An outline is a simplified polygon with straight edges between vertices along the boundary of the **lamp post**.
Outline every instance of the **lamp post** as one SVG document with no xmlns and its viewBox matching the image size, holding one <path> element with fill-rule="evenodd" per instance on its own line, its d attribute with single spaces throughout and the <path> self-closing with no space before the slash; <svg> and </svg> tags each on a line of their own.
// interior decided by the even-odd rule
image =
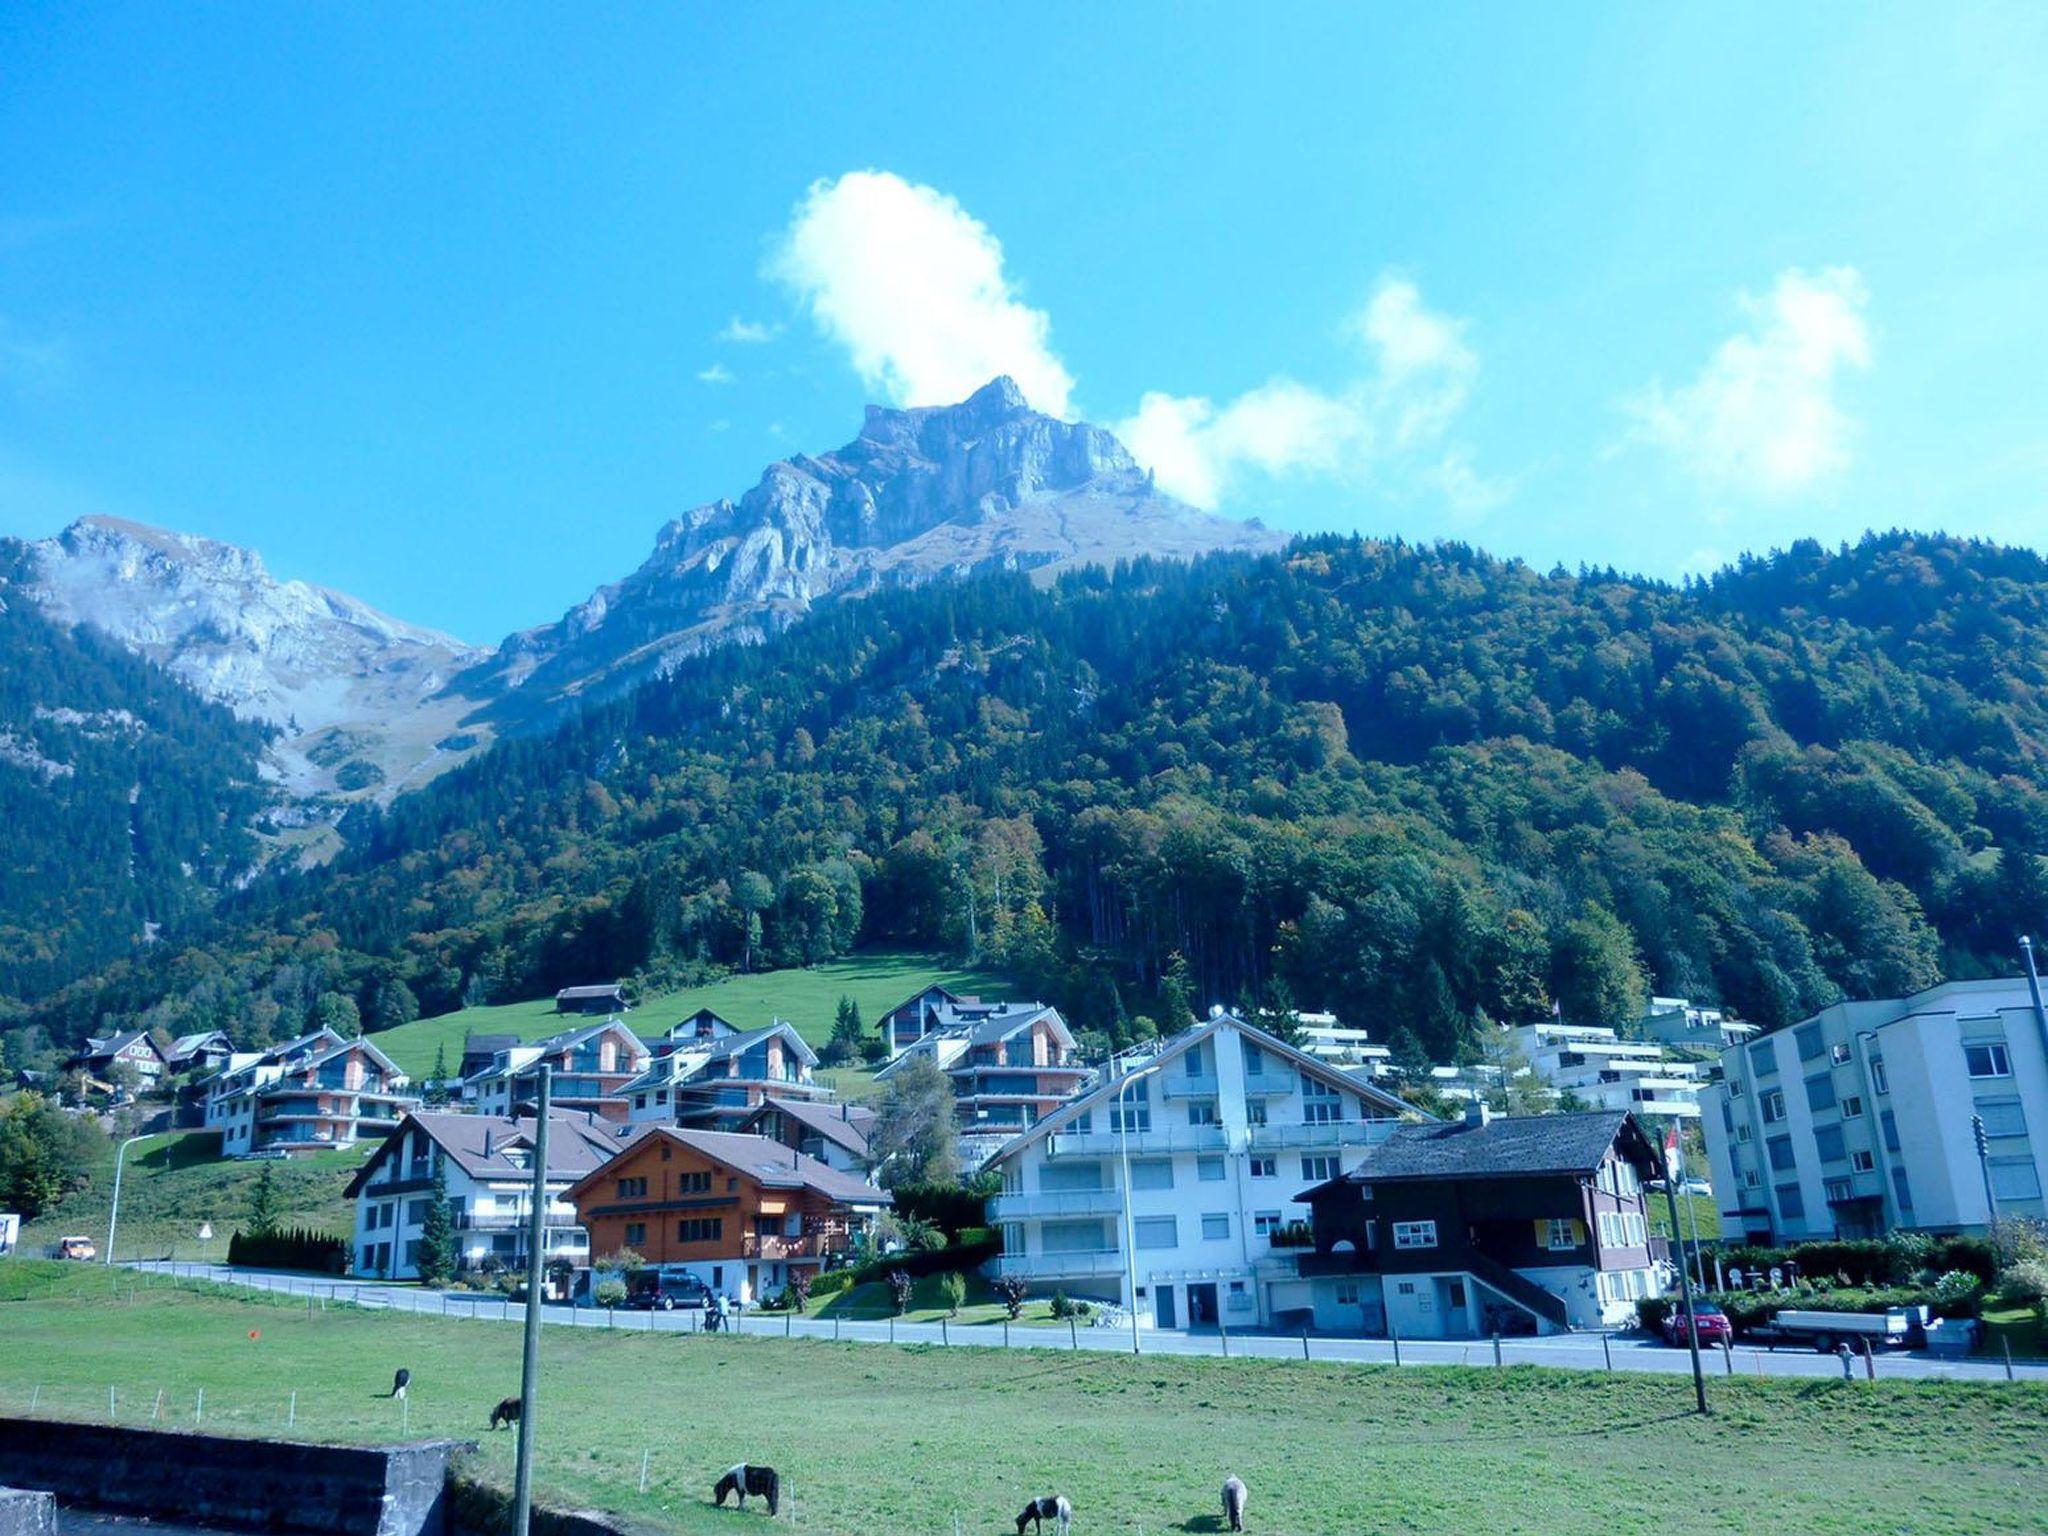
<svg viewBox="0 0 2048 1536">
<path fill-rule="evenodd" d="M 1131 1087 L 1159 1070 L 1159 1063 L 1132 1072 L 1119 1087 L 1116 1100 L 1118 1121 L 1127 1277 L 1129 1295 L 1133 1352 L 1140 1353 L 1133 1208 L 1128 1147 L 1129 1111 L 1126 1097 Z"/>
<path fill-rule="evenodd" d="M 529 1246 L 521 1382 L 521 1408 L 517 1438 L 512 1536 L 528 1536 L 531 1505 L 531 1472 L 537 1390 L 544 1262 L 545 1219 L 548 1207 L 547 1168 L 551 1090 L 551 1068 L 545 1061 L 538 1066 L 536 1120 L 533 1142 L 532 1199 L 528 1217 Z"/>
<path fill-rule="evenodd" d="M 152 1133 L 142 1133 L 125 1138 L 117 1152 L 116 1169 L 111 1199 L 107 1243 L 103 1261 L 105 1265 L 112 1265 L 123 1170 L 126 1151 L 136 1141 L 148 1138 Z"/>
<path fill-rule="evenodd" d="M 1697 1314 L 1694 1307 L 1692 1287 L 1684 1259 L 1682 1238 L 1675 1192 L 1681 1162 L 1667 1150 L 1661 1160 L 1672 1235 L 1680 1250 L 1679 1276 L 1683 1314 L 1695 1388 L 1697 1411 L 1704 1416 L 1709 1412 L 1697 1334 Z"/>
</svg>

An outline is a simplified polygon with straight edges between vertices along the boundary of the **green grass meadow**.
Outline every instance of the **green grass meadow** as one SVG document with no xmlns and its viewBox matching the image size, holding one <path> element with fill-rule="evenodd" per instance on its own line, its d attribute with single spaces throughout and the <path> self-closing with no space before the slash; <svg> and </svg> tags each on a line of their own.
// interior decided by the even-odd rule
<svg viewBox="0 0 2048 1536">
<path fill-rule="evenodd" d="M 2005 1384 L 1713 1381 L 1714 1416 L 1694 1417 L 1685 1378 L 1520 1369 L 1412 1369 L 987 1350 L 548 1329 L 537 1418 L 539 1490 L 552 1504 L 610 1510 L 660 1529 L 688 1533 L 757 1531 L 763 1516 L 709 1507 L 711 1479 L 739 1459 L 775 1464 L 785 1477 L 785 1519 L 822 1532 L 1005 1534 L 1026 1495 L 1060 1490 L 1073 1500 L 1081 1533 L 1216 1531 L 1218 1484 L 1233 1471 L 1250 1485 L 1250 1528 L 1267 1536 L 1330 1536 L 1353 1532 L 1725 1536 L 1730 1532 L 1891 1533 L 2039 1532 L 2044 1524 L 2048 1388 Z M 304 1438 L 380 1443 L 409 1435 L 475 1438 L 484 1476 L 509 1480 L 513 1435 L 485 1430 L 489 1405 L 517 1388 L 518 1328 L 209 1293 L 97 1270 L 15 1261 L 0 1264 L 0 1410 L 80 1418 L 191 1427 L 203 1392 L 205 1429 L 258 1436 L 291 1433 Z M 398 1366 L 414 1373 L 407 1409 L 382 1396 Z"/>
<path fill-rule="evenodd" d="M 821 1047 L 829 1038 L 840 997 L 852 996 L 870 1027 L 879 1015 L 934 982 L 959 992 L 1000 997 L 1021 996 L 1013 985 L 995 973 L 950 967 L 921 952 L 865 952 L 814 967 L 736 975 L 706 985 L 638 999 L 627 1021 L 642 1036 L 652 1038 L 699 1009 L 709 1007 L 743 1028 L 762 1027 L 779 1017 L 795 1025 L 810 1043 Z M 417 1080 L 432 1073 L 437 1050 L 444 1050 L 451 1073 L 459 1062 L 465 1037 L 471 1033 L 507 1033 L 534 1040 L 574 1026 L 580 1019 L 559 1015 L 551 998 L 466 1009 L 379 1032 L 369 1037 L 406 1072 Z"/>
</svg>

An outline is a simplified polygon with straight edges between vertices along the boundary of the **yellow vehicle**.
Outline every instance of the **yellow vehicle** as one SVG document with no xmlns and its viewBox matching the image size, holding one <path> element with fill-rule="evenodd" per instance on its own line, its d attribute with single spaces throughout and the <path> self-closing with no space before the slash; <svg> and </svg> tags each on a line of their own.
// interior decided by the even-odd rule
<svg viewBox="0 0 2048 1536">
<path fill-rule="evenodd" d="M 90 1238 L 83 1236 L 67 1236 L 60 1239 L 57 1246 L 57 1257 L 62 1260 L 70 1260 L 90 1262 L 97 1258 L 97 1247 Z"/>
</svg>

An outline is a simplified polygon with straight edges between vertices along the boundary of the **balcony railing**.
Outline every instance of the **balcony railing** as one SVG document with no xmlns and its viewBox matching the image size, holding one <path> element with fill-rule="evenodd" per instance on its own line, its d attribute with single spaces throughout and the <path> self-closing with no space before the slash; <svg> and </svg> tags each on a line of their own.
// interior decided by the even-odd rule
<svg viewBox="0 0 2048 1536">
<path fill-rule="evenodd" d="M 1291 1093 L 1296 1085 L 1296 1076 L 1292 1071 L 1275 1068 L 1266 1068 L 1256 1072 L 1247 1073 L 1245 1077 L 1245 1092 L 1247 1096 L 1258 1097 L 1282 1096 Z"/>
<path fill-rule="evenodd" d="M 1166 1098 L 1215 1098 L 1220 1090 L 1219 1078 L 1211 1073 L 1194 1074 L 1167 1074 L 1160 1078 L 1161 1091 Z"/>
<path fill-rule="evenodd" d="M 843 1232 L 810 1232 L 794 1237 L 769 1234 L 746 1233 L 742 1235 L 741 1257 L 769 1261 L 796 1259 L 819 1259 L 849 1247 L 849 1236 Z"/>
<path fill-rule="evenodd" d="M 530 1217 L 521 1214 L 486 1213 L 482 1214 L 470 1213 L 459 1218 L 456 1223 L 457 1229 L 482 1232 L 525 1231 L 530 1227 Z M 564 1215 L 550 1215 L 544 1218 L 544 1227 L 549 1230 L 582 1229 L 579 1217 Z"/>
<path fill-rule="evenodd" d="M 1002 1255 L 997 1260 L 999 1275 L 1031 1279 L 1047 1279 L 1115 1275 L 1124 1273 L 1126 1266 L 1122 1251 L 1112 1249 L 1085 1252 Z"/>
<path fill-rule="evenodd" d="M 1155 1125 L 1150 1130 L 1131 1130 L 1127 1141 L 1132 1154 L 1220 1151 L 1227 1145 L 1222 1126 Z M 1086 1132 L 1054 1133 L 1047 1138 L 1047 1157 L 1116 1155 L 1124 1140 L 1114 1129 Z"/>
<path fill-rule="evenodd" d="M 1111 1188 L 1106 1189 L 1007 1194 L 992 1199 L 989 1207 L 990 1221 L 998 1222 L 1111 1214 L 1121 1211 L 1121 1191 Z"/>
<path fill-rule="evenodd" d="M 1384 1138 L 1398 1123 L 1391 1120 L 1384 1122 L 1353 1119 L 1329 1122 L 1278 1124 L 1252 1127 L 1249 1132 L 1249 1147 L 1255 1151 L 1328 1148 L 1371 1145 Z"/>
</svg>

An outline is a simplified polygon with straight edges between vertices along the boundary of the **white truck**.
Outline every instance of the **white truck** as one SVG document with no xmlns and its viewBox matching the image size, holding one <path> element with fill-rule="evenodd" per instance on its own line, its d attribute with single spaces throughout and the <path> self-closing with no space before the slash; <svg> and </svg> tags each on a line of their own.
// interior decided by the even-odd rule
<svg viewBox="0 0 2048 1536">
<path fill-rule="evenodd" d="M 1923 1336 L 1926 1320 L 1920 1308 L 1892 1307 L 1883 1312 L 1853 1313 L 1791 1309 L 1780 1310 L 1769 1323 L 1750 1330 L 1753 1337 L 1775 1343 L 1806 1344 L 1821 1353 L 1831 1353 L 1843 1342 L 1856 1349 L 1906 1348 Z"/>
</svg>

